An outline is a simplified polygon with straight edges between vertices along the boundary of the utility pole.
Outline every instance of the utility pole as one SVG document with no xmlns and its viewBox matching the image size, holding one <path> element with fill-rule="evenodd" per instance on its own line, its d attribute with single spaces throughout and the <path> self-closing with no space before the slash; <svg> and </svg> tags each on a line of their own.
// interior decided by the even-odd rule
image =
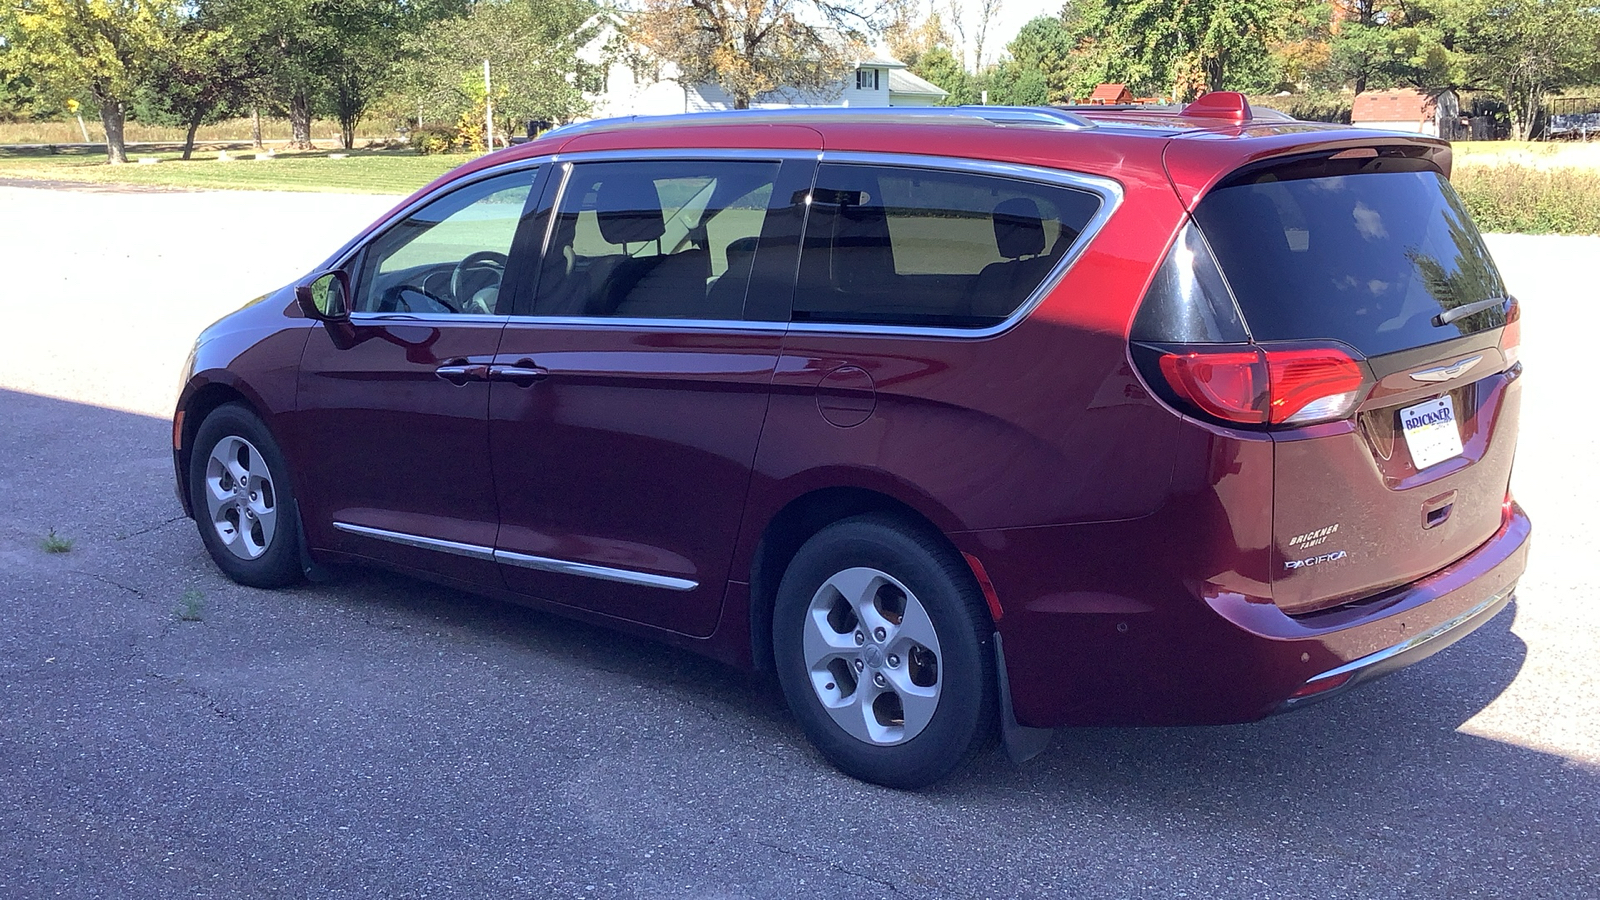
<svg viewBox="0 0 1600 900">
<path fill-rule="evenodd" d="M 483 62 L 486 98 L 485 99 L 486 150 L 491 152 L 494 148 L 493 113 L 490 61 L 486 58 Z"/>
</svg>

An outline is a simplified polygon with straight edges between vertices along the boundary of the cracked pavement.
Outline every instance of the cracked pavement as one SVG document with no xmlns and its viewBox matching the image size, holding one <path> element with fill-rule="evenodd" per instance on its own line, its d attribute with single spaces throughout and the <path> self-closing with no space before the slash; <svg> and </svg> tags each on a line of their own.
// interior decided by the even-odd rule
<svg viewBox="0 0 1600 900">
<path fill-rule="evenodd" d="M 1493 248 L 1525 306 L 1526 395 L 1516 492 L 1535 520 L 1535 557 L 1516 604 L 1470 639 L 1421 664 L 1307 711 L 1237 728 L 1062 730 L 1043 756 L 1017 769 L 996 753 L 926 793 L 894 792 L 845 779 L 811 751 L 771 683 L 686 654 L 549 615 L 374 571 L 343 572 L 333 582 L 268 593 L 231 584 L 211 564 L 173 496 L 167 417 L 183 352 L 203 324 L 312 265 L 394 200 L 323 195 L 69 192 L 0 187 L 0 304 L 10 339 L 0 374 L 0 897 L 157 897 L 1002 898 L 1061 897 L 1571 897 L 1600 895 L 1600 687 L 1592 660 L 1600 623 L 1593 581 L 1600 444 L 1557 385 L 1586 384 L 1580 320 L 1600 299 L 1600 288 L 1563 279 L 1573 259 L 1600 258 L 1600 238 L 1493 238 Z M 70 553 L 45 554 L 39 542 L 49 529 L 75 541 Z M 187 591 L 201 592 L 199 622 L 179 620 Z"/>
</svg>

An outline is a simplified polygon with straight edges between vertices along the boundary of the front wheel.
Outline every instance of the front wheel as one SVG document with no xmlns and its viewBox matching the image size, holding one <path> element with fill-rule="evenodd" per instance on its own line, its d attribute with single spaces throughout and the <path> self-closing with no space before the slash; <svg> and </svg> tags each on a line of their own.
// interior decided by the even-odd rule
<svg viewBox="0 0 1600 900">
<path fill-rule="evenodd" d="M 980 594 L 959 557 L 934 537 L 885 516 L 867 515 L 844 520 L 821 530 L 800 548 L 782 579 L 774 611 L 774 654 L 779 680 L 790 708 L 818 749 L 841 770 L 864 781 L 915 790 L 941 778 L 991 744 L 997 723 L 992 626 Z"/>
<path fill-rule="evenodd" d="M 256 587 L 283 587 L 301 579 L 298 518 L 281 451 L 262 421 L 243 405 L 231 402 L 215 409 L 198 428 L 190 462 L 190 498 L 202 540 L 215 563 L 234 581 Z"/>
</svg>

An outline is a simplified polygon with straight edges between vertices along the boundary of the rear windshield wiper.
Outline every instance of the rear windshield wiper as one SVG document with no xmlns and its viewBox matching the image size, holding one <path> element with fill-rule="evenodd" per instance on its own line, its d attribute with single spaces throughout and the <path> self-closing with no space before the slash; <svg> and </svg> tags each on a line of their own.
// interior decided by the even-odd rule
<svg viewBox="0 0 1600 900">
<path fill-rule="evenodd" d="M 1491 308 L 1505 304 L 1509 298 L 1505 297 L 1492 297 L 1487 299 L 1447 310 L 1433 317 L 1432 324 L 1438 327 L 1446 326 L 1460 319 Z"/>
</svg>

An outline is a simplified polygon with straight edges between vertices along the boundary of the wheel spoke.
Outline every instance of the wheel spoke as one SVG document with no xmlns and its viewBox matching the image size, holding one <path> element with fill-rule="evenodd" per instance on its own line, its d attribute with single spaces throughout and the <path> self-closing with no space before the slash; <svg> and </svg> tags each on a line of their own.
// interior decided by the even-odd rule
<svg viewBox="0 0 1600 900">
<path fill-rule="evenodd" d="M 933 651 L 937 654 L 939 645 L 936 631 L 922 604 L 914 598 L 908 597 L 901 623 L 893 628 L 887 640 L 889 648 L 902 656 L 908 656 L 914 645 Z"/>
<path fill-rule="evenodd" d="M 911 681 L 906 668 L 901 668 L 887 673 L 892 688 L 899 697 L 903 712 L 905 733 L 911 735 L 919 733 L 931 719 L 937 707 L 940 691 L 939 682 L 927 687 L 918 686 Z"/>
<path fill-rule="evenodd" d="M 820 608 L 814 603 L 805 618 L 803 637 L 803 655 L 808 668 L 815 670 L 825 666 L 828 660 L 838 656 L 852 661 L 857 654 L 853 633 L 839 634 L 828 624 L 826 608 Z"/>
</svg>

